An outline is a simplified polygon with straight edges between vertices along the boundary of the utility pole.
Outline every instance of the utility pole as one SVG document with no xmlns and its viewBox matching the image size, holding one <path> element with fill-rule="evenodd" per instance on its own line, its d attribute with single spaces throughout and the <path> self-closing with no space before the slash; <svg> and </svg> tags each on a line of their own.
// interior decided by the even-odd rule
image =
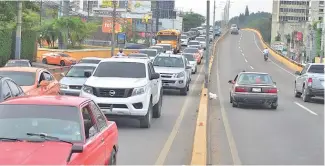
<svg viewBox="0 0 325 166">
<path fill-rule="evenodd" d="M 60 10 L 59 17 L 63 17 L 62 16 L 64 17 L 69 16 L 70 2 L 71 1 L 61 0 L 60 5 Z M 59 49 L 66 49 L 67 47 L 65 41 L 64 43 L 65 39 L 64 41 L 62 33 L 64 32 L 60 32 L 58 38 Z"/>
<path fill-rule="evenodd" d="M 160 15 L 159 6 L 159 1 L 157 0 L 156 3 L 156 34 L 159 30 L 159 19 Z"/>
<path fill-rule="evenodd" d="M 206 38 L 206 42 L 205 59 L 205 85 L 204 83 L 205 88 L 208 88 L 209 72 L 209 43 L 208 45 L 209 41 L 209 37 Z M 206 26 L 206 34 L 209 34 L 210 20 L 210 0 L 207 0 L 207 11 L 206 15 L 207 13 L 206 19 L 207 17 Z"/>
<path fill-rule="evenodd" d="M 22 1 L 20 0 L 17 2 L 18 8 L 17 19 L 17 23 L 16 35 L 15 48 L 15 59 L 20 59 L 21 55 L 21 34 L 22 18 Z"/>
<path fill-rule="evenodd" d="M 42 24 L 42 12 L 43 4 L 42 0 L 40 2 L 40 27 Z"/>
<path fill-rule="evenodd" d="M 87 23 L 89 21 L 90 11 L 89 4 L 89 0 L 87 0 Z"/>
<path fill-rule="evenodd" d="M 214 4 L 213 17 L 213 25 L 212 23 L 213 27 L 213 39 L 215 36 L 215 29 L 216 25 L 215 21 L 216 23 L 215 19 L 216 5 L 216 1 L 214 0 Z"/>
<path fill-rule="evenodd" d="M 114 56 L 115 44 L 115 30 L 116 22 L 117 14 L 116 10 L 117 6 L 117 1 L 113 0 L 115 1 L 112 1 L 113 5 L 112 21 L 112 30 L 111 45 L 111 56 Z"/>
</svg>

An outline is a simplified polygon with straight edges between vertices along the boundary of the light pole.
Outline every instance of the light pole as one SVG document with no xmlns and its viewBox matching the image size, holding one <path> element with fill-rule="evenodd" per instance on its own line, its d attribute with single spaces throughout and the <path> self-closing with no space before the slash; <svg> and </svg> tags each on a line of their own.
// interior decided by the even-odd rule
<svg viewBox="0 0 325 166">
<path fill-rule="evenodd" d="M 16 36 L 15 47 L 15 59 L 20 59 L 21 53 L 21 34 L 22 18 L 22 1 L 20 1 L 22 0 L 18 1 L 17 5 L 18 5 L 17 22 Z"/>
<path fill-rule="evenodd" d="M 209 72 L 209 44 L 208 45 L 209 41 L 209 37 L 206 38 L 206 42 L 205 59 L 205 82 L 204 87 L 207 88 L 208 88 Z M 207 11 L 206 15 L 207 13 L 206 20 L 207 20 L 206 23 L 206 34 L 209 34 L 210 22 L 210 0 L 207 0 Z"/>
</svg>

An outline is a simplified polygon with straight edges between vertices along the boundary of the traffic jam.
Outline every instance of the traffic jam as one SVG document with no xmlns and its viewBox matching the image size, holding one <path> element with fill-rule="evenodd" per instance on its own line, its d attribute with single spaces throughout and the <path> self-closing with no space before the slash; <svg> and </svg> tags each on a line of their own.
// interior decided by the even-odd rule
<svg viewBox="0 0 325 166">
<path fill-rule="evenodd" d="M 207 44 L 205 38 L 212 42 L 212 34 L 203 34 L 203 28 L 199 27 L 185 33 L 175 30 L 163 30 L 157 33 L 157 43 L 147 48 L 134 46 L 138 50 L 125 56 L 115 56 L 108 58 L 86 57 L 79 61 L 65 53 L 46 53 L 42 55 L 41 61 L 45 66 L 56 65 L 69 68 L 67 72 L 53 72 L 45 67 L 36 67 L 28 60 L 21 59 L 17 60 L 9 60 L 5 66 L 0 69 L 1 88 L 0 121 L 5 128 L 0 131 L 1 147 L 2 147 L 0 164 L 9 165 L 42 165 L 48 164 L 55 165 L 59 164 L 80 165 L 117 165 L 117 154 L 119 150 L 117 124 L 110 119 L 119 118 L 130 118 L 139 120 L 141 128 L 150 128 L 153 118 L 160 118 L 162 114 L 163 96 L 163 90 L 177 90 L 180 95 L 187 96 L 192 78 L 197 72 L 198 66 L 202 64 L 203 55 Z M 19 151 L 19 156 L 15 152 Z"/>
</svg>

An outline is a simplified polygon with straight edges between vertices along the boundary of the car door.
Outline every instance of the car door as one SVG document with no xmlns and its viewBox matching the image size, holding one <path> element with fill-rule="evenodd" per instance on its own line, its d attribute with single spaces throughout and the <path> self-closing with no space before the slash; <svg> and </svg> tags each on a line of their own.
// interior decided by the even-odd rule
<svg viewBox="0 0 325 166">
<path fill-rule="evenodd" d="M 153 100 L 154 104 L 158 102 L 159 100 L 158 91 L 159 93 L 158 84 L 158 79 L 154 79 L 150 81 L 151 83 L 151 87 L 154 100 L 154 102 Z M 149 74 L 154 74 L 155 72 L 155 71 L 151 62 L 149 62 L 148 64 L 148 68 L 149 70 L 147 71 L 151 73 Z"/>
<path fill-rule="evenodd" d="M 303 84 L 305 80 L 307 75 L 306 74 L 308 69 L 310 65 L 311 64 L 307 64 L 303 69 L 301 72 L 301 74 L 296 77 L 296 89 L 300 92 L 301 92 Z"/>
<path fill-rule="evenodd" d="M 46 60 L 47 58 L 47 63 L 50 64 L 54 64 L 55 61 L 54 61 L 56 54 L 55 53 L 51 53 L 47 55 Z"/>
<path fill-rule="evenodd" d="M 11 91 L 8 84 L 7 84 L 6 80 L 2 80 L 2 84 L 1 82 L 2 86 L 1 88 L 2 92 L 1 95 L 3 96 L 1 96 L 3 100 L 4 101 L 11 98 L 12 96 Z"/>
<path fill-rule="evenodd" d="M 104 165 L 105 163 L 103 162 L 106 152 L 105 153 L 104 139 L 100 133 L 96 119 L 96 117 L 93 113 L 91 109 L 90 103 L 88 101 L 88 103 L 81 107 L 82 116 L 84 127 L 84 132 L 86 141 L 84 147 L 84 152 L 83 165 Z"/>
<path fill-rule="evenodd" d="M 11 91 L 12 97 L 16 97 L 21 96 L 24 94 L 23 91 L 17 84 L 10 80 L 6 80 L 6 83 L 7 81 L 9 87 Z"/>
<path fill-rule="evenodd" d="M 45 94 L 52 95 L 57 95 L 59 92 L 59 82 L 55 80 L 54 76 L 49 72 L 48 71 L 44 71 L 42 72 L 45 80 L 50 82 L 49 83 L 49 84 L 46 88 Z"/>
</svg>

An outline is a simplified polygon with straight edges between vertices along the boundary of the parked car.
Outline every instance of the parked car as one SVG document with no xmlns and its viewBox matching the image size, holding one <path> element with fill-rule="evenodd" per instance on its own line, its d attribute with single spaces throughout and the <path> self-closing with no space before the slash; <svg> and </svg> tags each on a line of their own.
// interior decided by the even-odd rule
<svg viewBox="0 0 325 166">
<path fill-rule="evenodd" d="M 105 58 L 91 57 L 84 57 L 86 58 L 82 58 L 78 63 L 86 63 L 97 64 L 102 60 Z"/>
<path fill-rule="evenodd" d="M 140 52 L 139 53 L 147 54 L 152 61 L 158 54 L 158 53 L 157 49 L 142 49 L 138 51 Z"/>
<path fill-rule="evenodd" d="M 8 61 L 5 65 L 4 67 L 32 67 L 32 62 L 31 64 L 30 60 L 24 59 L 16 59 L 18 60 L 14 59 L 16 60 L 8 60 Z"/>
<path fill-rule="evenodd" d="M 68 72 L 66 74 L 62 73 L 61 74 L 62 78 L 60 81 L 60 94 L 63 95 L 79 96 L 80 94 L 81 88 L 88 78 L 84 75 L 85 71 L 93 72 L 95 68 L 96 68 L 98 64 L 90 63 L 79 63 L 77 64 L 72 66 Z"/>
<path fill-rule="evenodd" d="M 278 90 L 270 75 L 268 73 L 256 72 L 240 72 L 233 80 L 229 80 L 228 83 L 232 85 L 230 89 L 230 95 L 229 97 L 233 107 L 239 107 L 242 105 L 264 105 L 268 106 L 272 109 L 277 109 L 278 105 L 278 93 L 277 95 Z"/>
<path fill-rule="evenodd" d="M 17 97 L 24 96 L 25 94 L 20 86 L 15 83 L 11 78 L 0 76 L 0 90 L 1 94 L 0 98 L 0 102 L 6 101 L 6 100 Z"/>
<path fill-rule="evenodd" d="M 42 63 L 44 64 L 57 65 L 64 66 L 68 66 L 76 64 L 76 59 L 71 57 L 67 54 L 66 53 L 54 52 L 49 52 L 51 53 L 46 53 L 42 55 Z"/>
<path fill-rule="evenodd" d="M 161 78 L 159 74 L 155 72 L 151 62 L 147 59 L 125 58 L 109 58 L 101 61 L 93 73 L 85 72 L 85 74 L 89 77 L 85 83 L 81 91 L 80 96 L 90 98 L 94 100 L 107 117 L 125 117 L 125 116 L 138 119 L 140 122 L 140 128 L 151 128 L 152 118 L 159 118 L 161 115 L 162 99 L 163 95 Z"/>
<path fill-rule="evenodd" d="M 188 60 L 190 65 L 192 68 L 192 72 L 194 75 L 197 71 L 197 61 L 195 55 L 195 53 L 182 53 L 183 56 Z"/>
<path fill-rule="evenodd" d="M 175 89 L 180 90 L 180 94 L 183 95 L 187 95 L 187 94 L 189 90 L 190 83 L 191 67 L 187 65 L 185 57 L 181 55 L 169 54 L 160 54 L 160 55 L 156 57 L 153 63 L 155 71 L 159 73 L 161 76 L 164 89 Z"/>
<path fill-rule="evenodd" d="M 294 83 L 295 83 L 294 87 L 295 97 L 301 97 L 301 95 L 304 102 L 309 102 L 312 98 L 313 97 L 320 97 L 324 99 L 324 75 L 325 65 L 322 63 L 309 63 L 304 66 L 304 67 L 302 71 L 298 71 L 295 73 L 297 76 Z"/>
<path fill-rule="evenodd" d="M 7 77 L 11 78 L 17 84 L 22 87 L 23 91 L 28 95 L 55 95 L 59 94 L 60 88 L 60 87 L 59 83 L 49 71 L 45 69 L 32 67 L 3 67 L 5 68 L 0 68 L 0 76 Z"/>
<path fill-rule="evenodd" d="M 0 131 L 1 149 L 6 149 L 7 153 L 2 153 L 3 160 L 0 161 L 0 165 L 116 165 L 117 161 L 118 145 L 118 130 L 115 122 L 108 121 L 96 104 L 91 99 L 68 96 L 54 96 L 43 96 L 21 97 L 8 100 L 0 104 L 0 123 L 1 129 Z"/>
</svg>

